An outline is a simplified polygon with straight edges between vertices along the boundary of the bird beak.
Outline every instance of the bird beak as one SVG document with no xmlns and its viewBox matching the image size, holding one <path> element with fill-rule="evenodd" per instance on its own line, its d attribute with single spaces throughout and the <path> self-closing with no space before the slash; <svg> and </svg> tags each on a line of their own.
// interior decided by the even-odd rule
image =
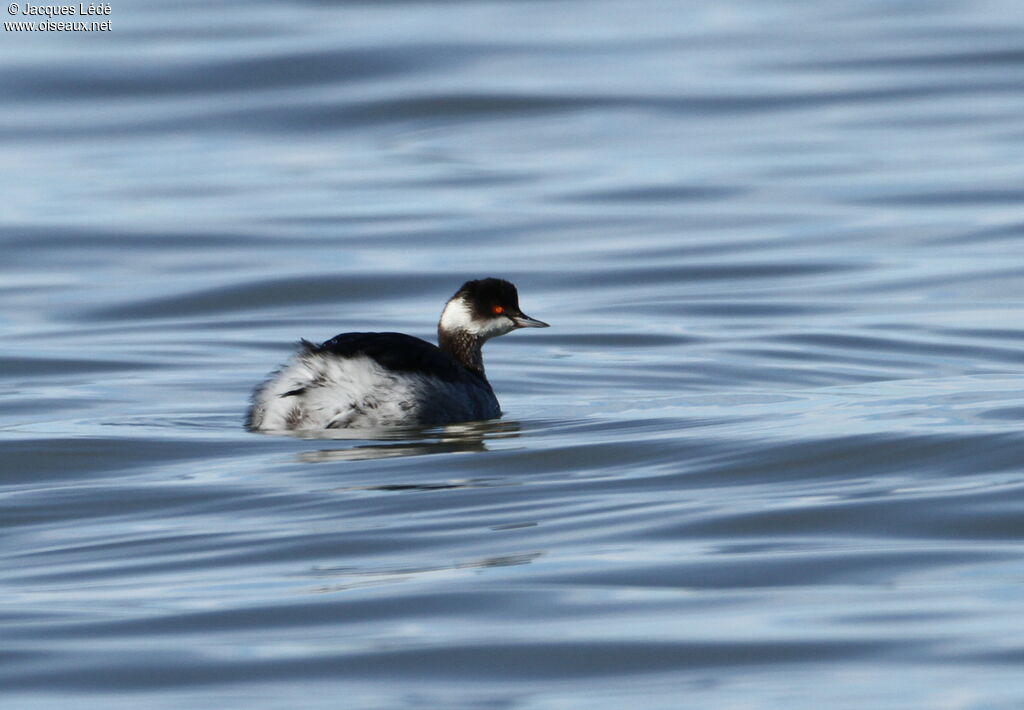
<svg viewBox="0 0 1024 710">
<path fill-rule="evenodd" d="M 534 319 L 522 313 L 519 313 L 510 317 L 516 328 L 525 328 L 529 327 L 536 328 L 542 328 L 549 327 L 549 324 L 539 320 Z"/>
</svg>

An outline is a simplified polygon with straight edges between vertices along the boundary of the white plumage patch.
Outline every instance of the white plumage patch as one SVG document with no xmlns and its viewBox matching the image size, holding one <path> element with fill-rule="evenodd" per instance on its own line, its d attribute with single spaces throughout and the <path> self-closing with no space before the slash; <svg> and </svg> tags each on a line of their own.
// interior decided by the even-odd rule
<svg viewBox="0 0 1024 710">
<path fill-rule="evenodd" d="M 451 333 L 464 331 L 485 341 L 491 338 L 506 334 L 514 329 L 514 323 L 508 318 L 503 316 L 481 319 L 474 318 L 470 307 L 462 297 L 451 299 L 446 305 L 440 320 L 440 329 Z"/>
<path fill-rule="evenodd" d="M 440 329 L 449 332 L 453 332 L 464 330 L 475 333 L 476 327 L 470 307 L 463 298 L 452 298 L 446 305 L 442 313 L 440 320 Z"/>
<path fill-rule="evenodd" d="M 364 356 L 345 358 L 327 353 L 301 352 L 255 393 L 249 423 L 251 429 L 265 431 L 340 428 L 364 428 L 417 425 L 426 426 L 497 417 L 501 413 L 492 391 L 484 387 L 449 382 L 417 373 L 389 371 L 370 358 Z"/>
</svg>

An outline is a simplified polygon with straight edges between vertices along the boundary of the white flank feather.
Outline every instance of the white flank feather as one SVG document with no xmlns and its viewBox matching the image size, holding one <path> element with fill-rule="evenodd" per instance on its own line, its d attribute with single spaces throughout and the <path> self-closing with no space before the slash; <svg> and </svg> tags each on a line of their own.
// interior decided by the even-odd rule
<svg viewBox="0 0 1024 710">
<path fill-rule="evenodd" d="M 300 353 L 255 394 L 250 424 L 254 430 L 269 431 L 338 428 L 367 428 L 409 425 L 429 426 L 454 421 L 465 421 L 498 417 L 500 413 L 497 401 L 492 392 L 483 387 L 469 387 L 416 373 L 388 371 L 366 356 L 345 358 L 323 353 Z"/>
</svg>

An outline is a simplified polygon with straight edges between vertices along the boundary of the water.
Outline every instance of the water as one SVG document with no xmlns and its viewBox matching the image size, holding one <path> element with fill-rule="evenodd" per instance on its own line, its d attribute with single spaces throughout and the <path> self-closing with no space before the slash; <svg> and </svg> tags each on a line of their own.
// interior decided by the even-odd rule
<svg viewBox="0 0 1024 710">
<path fill-rule="evenodd" d="M 110 33 L 5 33 L 0 70 L 0 165 L 4 165 L 0 277 L 0 519 L 3 525 L 0 687 L 10 708 L 513 708 L 1000 709 L 1024 705 L 1024 487 L 1022 278 L 1024 274 L 1024 10 L 1019 2 L 647 2 L 151 3 L 117 0 Z M 498 422 L 368 440 L 314 440 L 246 434 L 241 426 L 249 390 L 286 357 L 293 341 L 357 329 L 397 330 L 430 337 L 443 301 L 466 278 L 501 275 L 519 284 L 524 310 L 553 328 L 512 334 L 486 347 L 488 370 L 506 415 Z"/>
</svg>

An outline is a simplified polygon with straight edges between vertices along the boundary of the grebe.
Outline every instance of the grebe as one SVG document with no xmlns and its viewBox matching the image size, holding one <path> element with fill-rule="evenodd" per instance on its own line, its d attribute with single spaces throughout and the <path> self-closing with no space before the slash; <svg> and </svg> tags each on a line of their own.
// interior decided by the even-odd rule
<svg viewBox="0 0 1024 710">
<path fill-rule="evenodd" d="M 377 333 L 354 332 L 341 334 L 319 345 L 303 340 L 295 356 L 254 392 L 246 423 L 251 431 L 271 431 L 408 426 L 430 426 L 500 417 L 499 405 L 483 368 L 482 347 L 486 341 L 516 329 L 548 327 L 547 323 L 528 317 L 520 310 L 516 286 L 502 279 L 488 278 L 466 282 L 445 305 L 438 324 L 438 346 L 410 335 L 389 332 Z"/>
</svg>

